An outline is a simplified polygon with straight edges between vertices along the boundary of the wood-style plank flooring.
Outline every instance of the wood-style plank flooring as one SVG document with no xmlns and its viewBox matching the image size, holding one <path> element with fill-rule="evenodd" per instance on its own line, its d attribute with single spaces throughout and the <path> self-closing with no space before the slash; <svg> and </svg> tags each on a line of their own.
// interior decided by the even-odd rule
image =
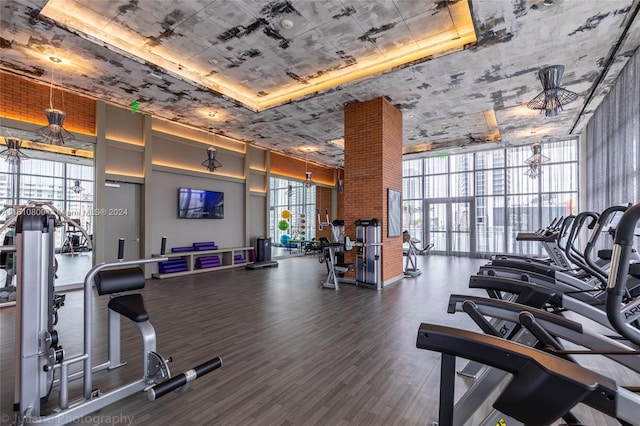
<svg viewBox="0 0 640 426">
<path fill-rule="evenodd" d="M 419 323 L 430 322 L 475 329 L 468 317 L 445 313 L 450 293 L 482 294 L 467 288 L 468 278 L 485 260 L 421 255 L 418 260 L 424 275 L 405 279 L 379 292 L 344 284 L 339 292 L 321 288 L 319 283 L 326 274 L 325 266 L 312 256 L 281 259 L 278 267 L 255 270 L 236 269 L 165 280 L 150 280 L 143 291 L 145 302 L 158 336 L 158 352 L 165 357 L 173 356 L 172 373 L 177 374 L 215 356 L 221 356 L 225 362 L 222 368 L 192 383 L 185 395 L 170 394 L 152 403 L 141 393 L 91 415 L 95 424 L 118 421 L 122 424 L 151 425 L 430 425 L 437 420 L 439 354 L 417 349 L 415 344 Z M 15 308 L 0 309 L 0 399 L 0 412 L 13 418 L 14 320 Z M 136 327 L 123 321 L 123 358 L 129 364 L 121 369 L 95 374 L 95 386 L 104 390 L 140 377 L 141 345 Z M 67 356 L 80 352 L 82 333 L 82 292 L 67 292 L 67 304 L 61 309 L 58 330 Z M 106 297 L 96 297 L 95 344 L 97 361 L 106 360 Z M 586 408 L 579 407 L 590 425 L 618 424 Z"/>
</svg>

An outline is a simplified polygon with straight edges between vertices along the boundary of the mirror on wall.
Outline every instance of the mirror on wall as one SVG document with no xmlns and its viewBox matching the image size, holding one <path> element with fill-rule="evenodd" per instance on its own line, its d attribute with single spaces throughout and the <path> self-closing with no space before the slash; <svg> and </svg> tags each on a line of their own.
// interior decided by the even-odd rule
<svg viewBox="0 0 640 426">
<path fill-rule="evenodd" d="M 271 177 L 270 182 L 270 204 L 269 235 L 272 241 L 272 258 L 281 258 L 298 255 L 303 255 L 307 253 L 305 247 L 308 242 L 315 240 L 316 226 L 316 189 L 314 185 L 306 186 L 304 182 L 288 179 Z"/>
<path fill-rule="evenodd" d="M 60 146 L 41 142 L 41 137 L 32 130 L 27 130 L 1 125 L 0 130 L 0 152 L 4 152 L 8 149 L 7 138 L 19 139 L 20 161 L 7 161 L 6 153 L 0 159 L 0 223 L 4 223 L 15 214 L 15 208 L 31 201 L 44 201 L 48 202 L 79 224 L 88 233 L 89 239 L 77 227 L 66 224 L 56 228 L 54 240 L 57 269 L 55 285 L 61 287 L 82 283 L 86 274 L 93 264 L 91 243 L 94 221 L 94 143 L 86 140 L 71 140 Z M 10 294 L 15 290 L 15 253 L 5 252 L 0 263 L 0 303 L 11 302 L 15 295 Z M 8 227 L 0 236 L 1 245 L 15 245 L 15 227 Z"/>
</svg>

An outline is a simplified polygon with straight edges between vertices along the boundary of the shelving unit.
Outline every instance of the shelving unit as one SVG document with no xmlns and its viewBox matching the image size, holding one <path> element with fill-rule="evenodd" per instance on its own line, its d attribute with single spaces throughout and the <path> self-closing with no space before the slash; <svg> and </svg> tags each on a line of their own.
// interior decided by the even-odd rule
<svg viewBox="0 0 640 426">
<path fill-rule="evenodd" d="M 213 250 L 192 251 L 186 252 L 166 253 L 164 257 L 170 258 L 184 258 L 187 264 L 188 270 L 184 271 L 168 273 L 158 273 L 152 274 L 153 278 L 161 279 L 165 278 L 209 272 L 243 266 L 253 263 L 247 260 L 250 252 L 255 247 L 236 247 L 232 248 L 228 248 Z M 199 269 L 195 267 L 197 258 L 213 255 L 219 255 L 221 258 L 221 265 L 211 268 Z M 247 261 L 240 263 L 234 263 L 234 259 L 236 255 L 241 255 Z M 152 254 L 152 257 L 163 257 L 160 254 Z"/>
</svg>

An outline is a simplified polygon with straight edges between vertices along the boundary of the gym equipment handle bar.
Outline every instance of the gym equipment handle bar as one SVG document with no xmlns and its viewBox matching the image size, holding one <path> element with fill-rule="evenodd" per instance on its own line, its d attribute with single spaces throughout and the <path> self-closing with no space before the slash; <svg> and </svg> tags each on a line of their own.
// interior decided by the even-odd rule
<svg viewBox="0 0 640 426">
<path fill-rule="evenodd" d="M 153 401 L 185 385 L 190 382 L 207 374 L 221 367 L 222 365 L 222 360 L 220 357 L 216 357 L 189 370 L 152 387 L 147 391 L 149 400 Z"/>
</svg>

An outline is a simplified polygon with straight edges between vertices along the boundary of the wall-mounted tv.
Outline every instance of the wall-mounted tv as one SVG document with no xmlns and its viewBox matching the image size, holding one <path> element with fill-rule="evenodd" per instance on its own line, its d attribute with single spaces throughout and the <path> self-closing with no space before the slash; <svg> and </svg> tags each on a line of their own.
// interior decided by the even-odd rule
<svg viewBox="0 0 640 426">
<path fill-rule="evenodd" d="M 224 219 L 224 193 L 220 192 L 196 189 L 179 188 L 179 204 L 178 217 L 192 219 Z"/>
</svg>

